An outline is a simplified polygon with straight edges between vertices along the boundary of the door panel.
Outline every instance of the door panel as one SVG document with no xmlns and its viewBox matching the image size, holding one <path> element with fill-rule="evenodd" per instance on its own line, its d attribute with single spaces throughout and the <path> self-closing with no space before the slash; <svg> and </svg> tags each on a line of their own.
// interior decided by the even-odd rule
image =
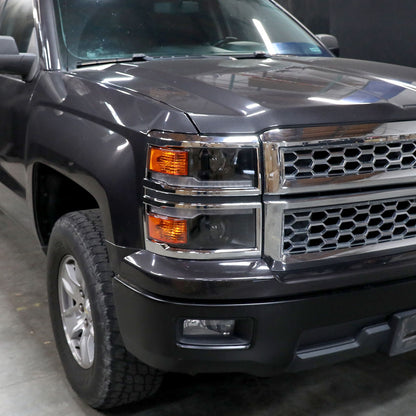
<svg viewBox="0 0 416 416">
<path fill-rule="evenodd" d="M 36 84 L 36 80 L 29 83 L 23 81 L 20 76 L 16 76 L 5 74 L 0 74 L 0 208 L 23 223 L 30 217 L 26 199 L 26 192 L 27 180 L 25 162 L 25 141 L 30 101 Z M 20 52 L 38 53 L 36 42 L 29 42 L 35 30 L 33 19 L 33 5 L 32 0 L 7 0 L 0 16 L 0 35 L 14 36 Z M 29 50 L 29 47 L 36 50 Z"/>
</svg>

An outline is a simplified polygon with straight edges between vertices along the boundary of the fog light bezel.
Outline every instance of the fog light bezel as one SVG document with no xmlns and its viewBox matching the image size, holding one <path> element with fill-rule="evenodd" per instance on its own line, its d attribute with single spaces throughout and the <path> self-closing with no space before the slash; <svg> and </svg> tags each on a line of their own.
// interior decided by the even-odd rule
<svg viewBox="0 0 416 416">
<path fill-rule="evenodd" d="M 183 336 L 192 338 L 196 336 L 220 337 L 219 338 L 234 336 L 236 321 L 235 319 L 185 319 L 183 322 Z M 213 325 L 219 327 L 222 325 L 228 329 L 226 332 L 224 327 L 221 331 L 221 328 L 213 329 Z M 191 334 L 193 328 L 202 333 L 199 334 Z"/>
<path fill-rule="evenodd" d="M 251 318 L 226 318 L 201 317 L 197 318 L 180 318 L 177 322 L 177 346 L 181 348 L 190 349 L 228 350 L 237 350 L 248 349 L 251 347 L 254 330 L 254 320 Z M 223 335 L 219 333 L 216 335 L 213 333 L 205 335 L 197 335 L 193 336 L 184 334 L 184 325 L 187 320 L 200 321 L 233 321 L 235 322 L 233 334 L 227 335 Z"/>
</svg>

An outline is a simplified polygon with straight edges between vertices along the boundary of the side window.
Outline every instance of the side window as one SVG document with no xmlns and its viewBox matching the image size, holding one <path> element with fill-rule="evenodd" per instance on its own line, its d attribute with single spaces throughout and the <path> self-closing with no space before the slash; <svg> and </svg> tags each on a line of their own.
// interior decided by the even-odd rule
<svg viewBox="0 0 416 416">
<path fill-rule="evenodd" d="M 5 35 L 14 37 L 18 46 L 19 52 L 27 52 L 34 29 L 33 10 L 33 0 L 7 0 L 0 16 L 0 35 Z M 0 9 L 1 7 L 1 1 L 0 3 Z"/>
</svg>

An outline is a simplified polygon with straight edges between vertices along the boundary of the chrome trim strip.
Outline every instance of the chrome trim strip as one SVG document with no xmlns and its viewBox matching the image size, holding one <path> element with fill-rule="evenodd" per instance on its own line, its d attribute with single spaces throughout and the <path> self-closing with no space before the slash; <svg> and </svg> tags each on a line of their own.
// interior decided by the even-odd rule
<svg viewBox="0 0 416 416">
<path fill-rule="evenodd" d="M 204 205 L 202 204 L 177 203 L 165 203 L 165 205 L 156 207 L 147 202 L 145 204 L 144 221 L 145 249 L 159 255 L 181 259 L 205 260 L 218 259 L 226 259 L 253 258 L 261 256 L 262 244 L 262 214 L 261 203 L 235 203 L 213 204 Z M 207 214 L 209 213 L 222 214 L 235 210 L 252 210 L 253 208 L 256 213 L 256 247 L 251 248 L 235 249 L 203 250 L 194 250 L 171 247 L 167 244 L 155 242 L 150 240 L 148 234 L 147 212 L 149 211 L 164 215 L 186 218 L 192 218 L 202 213 Z"/>
<path fill-rule="evenodd" d="M 262 186 L 261 182 L 260 161 L 260 148 L 259 137 L 253 135 L 205 136 L 157 131 L 152 131 L 148 133 L 149 143 L 148 147 L 155 145 L 160 147 L 177 146 L 183 148 L 230 148 L 235 149 L 250 148 L 255 149 L 257 160 L 257 175 L 254 176 L 257 181 L 257 187 L 250 185 L 246 186 L 237 182 L 211 181 L 205 183 L 194 178 L 190 177 L 182 177 L 151 173 L 146 171 L 146 178 L 149 184 L 153 183 L 160 186 L 167 192 L 175 194 L 193 196 L 191 195 L 243 196 L 260 195 Z"/>
<path fill-rule="evenodd" d="M 249 349 L 251 345 L 250 342 L 245 342 L 240 344 L 234 345 L 214 345 L 216 344 L 206 345 L 186 344 L 182 342 L 179 340 L 176 345 L 181 348 L 185 349 L 202 350 L 224 351 L 233 350 L 245 350 Z M 226 341 L 224 341 L 224 344 L 226 344 Z"/>
<path fill-rule="evenodd" d="M 321 177 L 291 180 L 286 180 L 283 159 L 283 153 L 285 148 L 302 146 L 306 147 L 321 146 L 318 150 L 323 150 L 329 146 L 346 146 L 354 144 L 361 145 L 412 141 L 416 142 L 416 121 L 411 121 L 380 124 L 368 124 L 356 125 L 311 127 L 287 129 L 276 129 L 265 132 L 261 137 L 264 146 L 265 182 L 265 194 L 274 195 L 335 190 L 352 189 L 360 187 L 380 186 L 398 183 L 416 183 L 416 169 L 408 169 L 352 175 L 352 174 L 327 177 Z"/>
<path fill-rule="evenodd" d="M 159 255 L 180 259 L 197 260 L 230 259 L 255 258 L 260 256 L 261 252 L 256 248 L 251 249 L 217 250 L 188 250 L 169 247 L 168 245 L 154 242 L 147 240 L 145 246 L 147 250 Z"/>
<path fill-rule="evenodd" d="M 222 148 L 226 147 L 231 148 L 259 147 L 259 138 L 254 135 L 238 135 L 216 136 L 203 136 L 192 134 L 173 133 L 158 131 L 152 131 L 148 133 L 148 137 L 161 140 L 160 145 L 171 146 L 177 146 L 187 148 L 198 148 L 211 147 Z"/>
<path fill-rule="evenodd" d="M 264 228 L 268 232 L 265 232 L 264 248 L 264 255 L 274 259 L 279 270 L 286 270 L 287 266 L 309 262 L 319 262 L 343 258 L 356 255 L 363 255 L 398 248 L 404 248 L 416 245 L 416 238 L 410 238 L 406 239 L 354 247 L 345 249 L 333 250 L 315 253 L 303 254 L 283 255 L 283 231 L 284 233 L 283 220 L 285 211 L 296 209 L 305 209 L 319 207 L 323 208 L 332 206 L 357 204 L 370 201 L 374 202 L 409 196 L 409 198 L 416 195 L 416 188 L 406 189 L 379 192 L 370 192 L 359 194 L 344 195 L 336 197 L 324 197 L 296 199 L 295 201 L 276 200 L 266 201 L 264 212 L 265 223 Z"/>
<path fill-rule="evenodd" d="M 148 189 L 152 189 L 151 184 L 158 185 L 163 188 L 165 193 L 187 196 L 201 196 L 205 195 L 210 196 L 253 196 L 260 195 L 260 189 L 252 186 L 242 187 L 231 187 L 230 184 L 223 185 L 219 182 L 217 187 L 208 186 L 208 184 L 204 184 L 200 181 L 203 186 L 199 187 L 198 186 L 192 187 L 186 186 L 183 181 L 174 179 L 179 177 L 169 178 L 169 183 L 162 178 L 162 174 L 157 174 L 161 175 L 159 181 L 158 176 L 152 173 L 152 179 L 146 179 L 148 184 L 149 184 Z"/>
<path fill-rule="evenodd" d="M 357 138 L 365 139 L 371 137 L 375 138 L 378 137 L 382 140 L 387 136 L 396 136 L 397 139 L 402 135 L 414 135 L 413 139 L 416 138 L 416 121 L 405 121 L 401 122 L 379 123 L 359 124 L 337 125 L 331 125 L 308 127 L 303 127 L 283 129 L 273 129 L 265 132 L 262 136 L 264 140 L 271 142 L 275 142 L 279 143 L 284 142 L 291 145 L 301 142 L 306 144 L 310 143 L 323 142 L 334 140 Z"/>
</svg>

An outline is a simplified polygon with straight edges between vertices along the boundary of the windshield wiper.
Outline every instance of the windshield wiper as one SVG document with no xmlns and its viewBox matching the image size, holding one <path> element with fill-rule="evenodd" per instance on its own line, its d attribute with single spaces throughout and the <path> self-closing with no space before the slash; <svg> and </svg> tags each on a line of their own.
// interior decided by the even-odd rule
<svg viewBox="0 0 416 416">
<path fill-rule="evenodd" d="M 103 58 L 94 60 L 82 61 L 77 62 L 76 68 L 77 67 L 78 68 L 97 65 L 109 64 L 114 63 L 137 62 L 143 62 L 151 60 L 153 58 L 141 53 L 137 53 L 139 54 L 133 54 L 132 56 L 123 58 Z"/>
<path fill-rule="evenodd" d="M 144 54 L 133 54 L 132 56 L 123 58 L 105 58 L 93 60 L 83 61 L 78 61 L 76 67 L 79 68 L 97 65 L 111 64 L 115 63 L 138 62 L 145 62 L 150 60 L 157 59 Z M 190 56 L 181 56 L 176 58 L 196 58 L 201 57 L 224 56 L 230 56 L 237 59 L 266 59 L 274 56 L 264 51 L 259 51 L 252 53 L 235 53 L 231 54 L 229 53 L 208 55 Z M 170 60 L 176 56 L 169 56 Z"/>
<path fill-rule="evenodd" d="M 265 59 L 270 58 L 274 55 L 272 55 L 264 51 L 256 51 L 256 52 L 249 54 L 237 54 L 232 56 L 236 58 L 239 59 Z"/>
</svg>

